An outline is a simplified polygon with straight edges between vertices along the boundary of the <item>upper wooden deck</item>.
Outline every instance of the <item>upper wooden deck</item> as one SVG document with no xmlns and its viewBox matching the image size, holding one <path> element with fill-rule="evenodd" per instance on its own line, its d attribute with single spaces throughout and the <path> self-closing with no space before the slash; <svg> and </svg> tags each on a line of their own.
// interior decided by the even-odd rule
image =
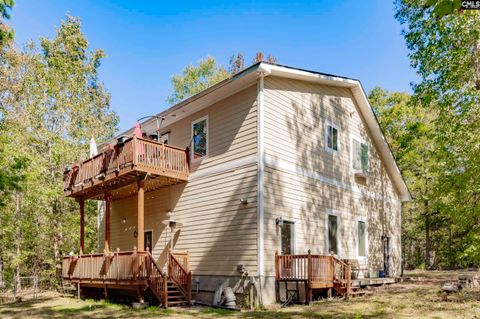
<svg viewBox="0 0 480 319">
<path fill-rule="evenodd" d="M 160 188 L 188 181 L 189 171 L 189 158 L 188 149 L 184 149 L 142 138 L 133 137 L 126 139 L 123 143 L 118 143 L 107 150 L 95 156 L 73 165 L 71 169 L 64 171 L 64 192 L 67 197 L 82 197 L 86 199 L 103 199 L 103 194 L 108 191 L 113 199 L 128 197 L 137 193 L 137 181 L 143 181 L 146 192 Z"/>
</svg>

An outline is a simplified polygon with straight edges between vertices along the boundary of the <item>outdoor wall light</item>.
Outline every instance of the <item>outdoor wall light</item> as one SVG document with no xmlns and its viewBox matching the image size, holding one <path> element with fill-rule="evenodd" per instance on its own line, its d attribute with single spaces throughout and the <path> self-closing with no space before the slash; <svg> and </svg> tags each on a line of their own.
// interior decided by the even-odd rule
<svg viewBox="0 0 480 319">
<path fill-rule="evenodd" d="M 277 226 L 282 227 L 284 222 L 283 221 L 282 217 L 277 217 L 275 220 L 276 225 L 279 225 Z"/>
<path fill-rule="evenodd" d="M 123 217 L 122 222 L 121 220 L 122 224 L 124 224 L 126 223 L 126 217 Z"/>
<path fill-rule="evenodd" d="M 136 229 L 133 233 L 134 238 L 137 238 L 138 234 L 138 233 Z"/>
<path fill-rule="evenodd" d="M 248 203 L 248 199 L 246 198 L 242 198 L 241 197 L 240 202 L 242 205 L 247 205 Z"/>
</svg>

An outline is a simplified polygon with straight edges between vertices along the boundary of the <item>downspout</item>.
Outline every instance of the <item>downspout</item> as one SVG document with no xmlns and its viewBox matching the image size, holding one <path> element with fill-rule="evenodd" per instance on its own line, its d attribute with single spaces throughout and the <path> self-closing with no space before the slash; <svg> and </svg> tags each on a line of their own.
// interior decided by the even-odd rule
<svg viewBox="0 0 480 319">
<path fill-rule="evenodd" d="M 265 223 L 264 214 L 264 171 L 265 167 L 264 144 L 264 77 L 271 73 L 264 64 L 260 64 L 257 71 L 259 76 L 257 88 L 257 151 L 258 155 L 257 172 L 257 270 L 259 285 L 259 303 L 263 305 L 264 266 L 264 221 Z"/>
</svg>

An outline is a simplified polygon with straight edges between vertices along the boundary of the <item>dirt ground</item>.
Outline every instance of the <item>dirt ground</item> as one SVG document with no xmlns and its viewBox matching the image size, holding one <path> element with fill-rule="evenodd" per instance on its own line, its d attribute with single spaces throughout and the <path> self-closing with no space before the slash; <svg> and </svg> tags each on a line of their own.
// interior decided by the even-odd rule
<svg viewBox="0 0 480 319">
<path fill-rule="evenodd" d="M 160 318 L 257 318 L 480 318 L 480 288 L 471 288 L 446 296 L 441 289 L 443 283 L 457 278 L 458 272 L 412 272 L 407 274 L 407 278 L 404 282 L 376 288 L 368 295 L 352 298 L 348 300 L 333 299 L 317 301 L 308 306 L 293 306 L 281 309 L 279 305 L 271 306 L 264 310 L 243 310 L 239 312 L 205 307 L 199 307 L 160 309 L 154 306 L 143 310 L 135 310 L 128 306 L 109 303 L 104 301 L 84 300 L 79 301 L 74 298 L 62 296 L 57 293 L 51 292 L 42 293 L 37 300 L 28 300 L 17 303 L 10 303 L 0 304 L 0 318 Z"/>
</svg>

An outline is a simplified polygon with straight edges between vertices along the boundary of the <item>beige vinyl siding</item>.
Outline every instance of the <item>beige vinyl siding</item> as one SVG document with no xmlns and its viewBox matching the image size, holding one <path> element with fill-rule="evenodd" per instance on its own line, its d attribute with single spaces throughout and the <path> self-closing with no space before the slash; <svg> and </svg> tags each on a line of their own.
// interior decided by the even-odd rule
<svg viewBox="0 0 480 319">
<path fill-rule="evenodd" d="M 145 229 L 153 229 L 153 255 L 161 266 L 165 265 L 167 253 L 170 246 L 170 231 L 162 221 L 168 220 L 167 211 L 173 211 L 171 218 L 183 224 L 174 236 L 174 249 L 182 251 L 187 250 L 190 254 L 190 268 L 195 275 L 237 275 L 236 266 L 242 263 L 251 274 L 256 273 L 257 239 L 257 201 L 256 126 L 256 84 L 238 93 L 169 126 L 162 128 L 162 132 L 169 132 L 169 144 L 185 148 L 191 140 L 191 122 L 208 115 L 208 156 L 191 164 L 191 177 L 188 183 L 160 189 L 145 195 Z M 137 221 L 137 197 L 132 197 L 112 203 L 111 222 L 111 245 L 113 249 L 131 250 L 136 241 L 133 235 Z M 241 204 L 241 198 L 247 198 L 248 204 Z M 246 159 L 242 164 L 235 165 L 238 161 Z M 123 216 L 128 220 L 122 225 Z"/>
<path fill-rule="evenodd" d="M 340 217 L 340 258 L 357 258 L 357 222 L 364 219 L 367 223 L 369 267 L 372 271 L 383 268 L 383 253 L 381 245 L 381 236 L 385 233 L 392 237 L 392 261 L 398 275 L 400 263 L 400 213 L 401 207 L 396 190 L 384 168 L 354 101 L 349 89 L 322 85 L 306 82 L 275 77 L 266 77 L 265 82 L 265 150 L 266 158 L 265 187 L 265 269 L 267 277 L 274 274 L 274 252 L 280 249 L 279 230 L 275 223 L 275 218 L 280 217 L 295 222 L 296 246 L 296 253 L 305 253 L 310 249 L 313 253 L 326 254 L 326 220 L 329 210 Z M 355 179 L 351 161 L 351 137 L 356 137 L 367 143 L 369 150 L 369 164 L 370 174 L 365 185 Z M 334 154 L 325 149 L 325 124 L 327 120 L 338 127 L 339 150 Z"/>
</svg>

